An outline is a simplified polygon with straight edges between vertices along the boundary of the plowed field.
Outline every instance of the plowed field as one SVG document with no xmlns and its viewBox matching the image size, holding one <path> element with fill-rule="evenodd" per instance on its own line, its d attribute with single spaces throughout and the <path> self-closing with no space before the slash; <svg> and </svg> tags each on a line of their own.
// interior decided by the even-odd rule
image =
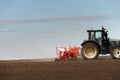
<svg viewBox="0 0 120 80">
<path fill-rule="evenodd" d="M 46 61 L 28 61 L 22 60 L 24 61 L 15 60 L 17 61 L 0 61 L 0 80 L 120 80 L 120 60 L 114 60 L 110 58 L 100 58 L 102 59 L 94 60 L 87 60 L 69 61 L 62 62 Z"/>
</svg>

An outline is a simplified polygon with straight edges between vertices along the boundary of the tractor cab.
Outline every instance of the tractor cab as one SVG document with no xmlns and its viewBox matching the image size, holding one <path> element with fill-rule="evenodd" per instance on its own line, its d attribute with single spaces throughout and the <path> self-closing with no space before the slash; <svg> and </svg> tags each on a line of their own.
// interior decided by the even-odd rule
<svg viewBox="0 0 120 80">
<path fill-rule="evenodd" d="M 96 42 L 101 46 L 104 45 L 108 45 L 106 43 L 108 40 L 108 33 L 107 35 L 108 30 L 107 32 L 106 29 L 105 30 L 103 26 L 102 29 L 103 30 L 87 30 L 88 34 L 88 40 L 92 40 Z"/>
</svg>

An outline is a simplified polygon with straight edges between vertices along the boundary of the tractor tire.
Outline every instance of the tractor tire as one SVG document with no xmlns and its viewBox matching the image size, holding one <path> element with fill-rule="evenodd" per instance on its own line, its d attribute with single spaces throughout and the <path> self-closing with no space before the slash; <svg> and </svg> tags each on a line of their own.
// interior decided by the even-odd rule
<svg viewBox="0 0 120 80">
<path fill-rule="evenodd" d="M 86 60 L 92 60 L 97 59 L 100 53 L 100 49 L 99 48 L 97 44 L 96 46 L 96 44 L 92 42 L 87 42 L 89 43 L 85 43 L 82 48 L 81 52 L 81 56 Z"/>
<path fill-rule="evenodd" d="M 120 59 L 120 47 L 117 47 L 113 48 L 113 49 L 111 53 L 112 58 L 115 59 Z"/>
</svg>

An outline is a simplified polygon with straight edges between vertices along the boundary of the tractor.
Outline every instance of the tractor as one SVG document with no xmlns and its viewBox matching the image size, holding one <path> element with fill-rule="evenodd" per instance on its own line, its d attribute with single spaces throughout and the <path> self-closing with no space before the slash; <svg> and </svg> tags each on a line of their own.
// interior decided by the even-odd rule
<svg viewBox="0 0 120 80">
<path fill-rule="evenodd" d="M 113 59 L 119 59 L 120 57 L 120 40 L 115 40 L 108 38 L 108 31 L 106 31 L 106 30 L 103 26 L 102 29 L 98 30 L 87 30 L 88 34 L 88 39 L 83 41 L 82 45 L 81 43 L 82 48 L 81 51 L 81 55 L 84 59 L 88 60 L 92 60 L 97 59 L 100 54 L 109 54 L 111 55 Z"/>
<path fill-rule="evenodd" d="M 80 48 L 75 46 L 71 47 L 70 45 L 69 48 L 65 47 L 56 47 L 57 55 L 59 56 L 54 60 L 57 61 L 66 61 L 73 60 L 77 60 L 79 54 L 79 50 Z"/>
</svg>

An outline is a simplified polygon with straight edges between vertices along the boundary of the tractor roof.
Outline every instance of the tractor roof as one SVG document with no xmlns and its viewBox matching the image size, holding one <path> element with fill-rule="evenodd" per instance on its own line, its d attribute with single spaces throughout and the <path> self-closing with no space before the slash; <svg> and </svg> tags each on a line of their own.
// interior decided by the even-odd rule
<svg viewBox="0 0 120 80">
<path fill-rule="evenodd" d="M 102 32 L 104 30 L 87 30 L 87 32 Z"/>
<path fill-rule="evenodd" d="M 87 30 L 87 32 L 101 32 L 106 30 L 103 26 L 102 29 L 96 30 Z"/>
</svg>

